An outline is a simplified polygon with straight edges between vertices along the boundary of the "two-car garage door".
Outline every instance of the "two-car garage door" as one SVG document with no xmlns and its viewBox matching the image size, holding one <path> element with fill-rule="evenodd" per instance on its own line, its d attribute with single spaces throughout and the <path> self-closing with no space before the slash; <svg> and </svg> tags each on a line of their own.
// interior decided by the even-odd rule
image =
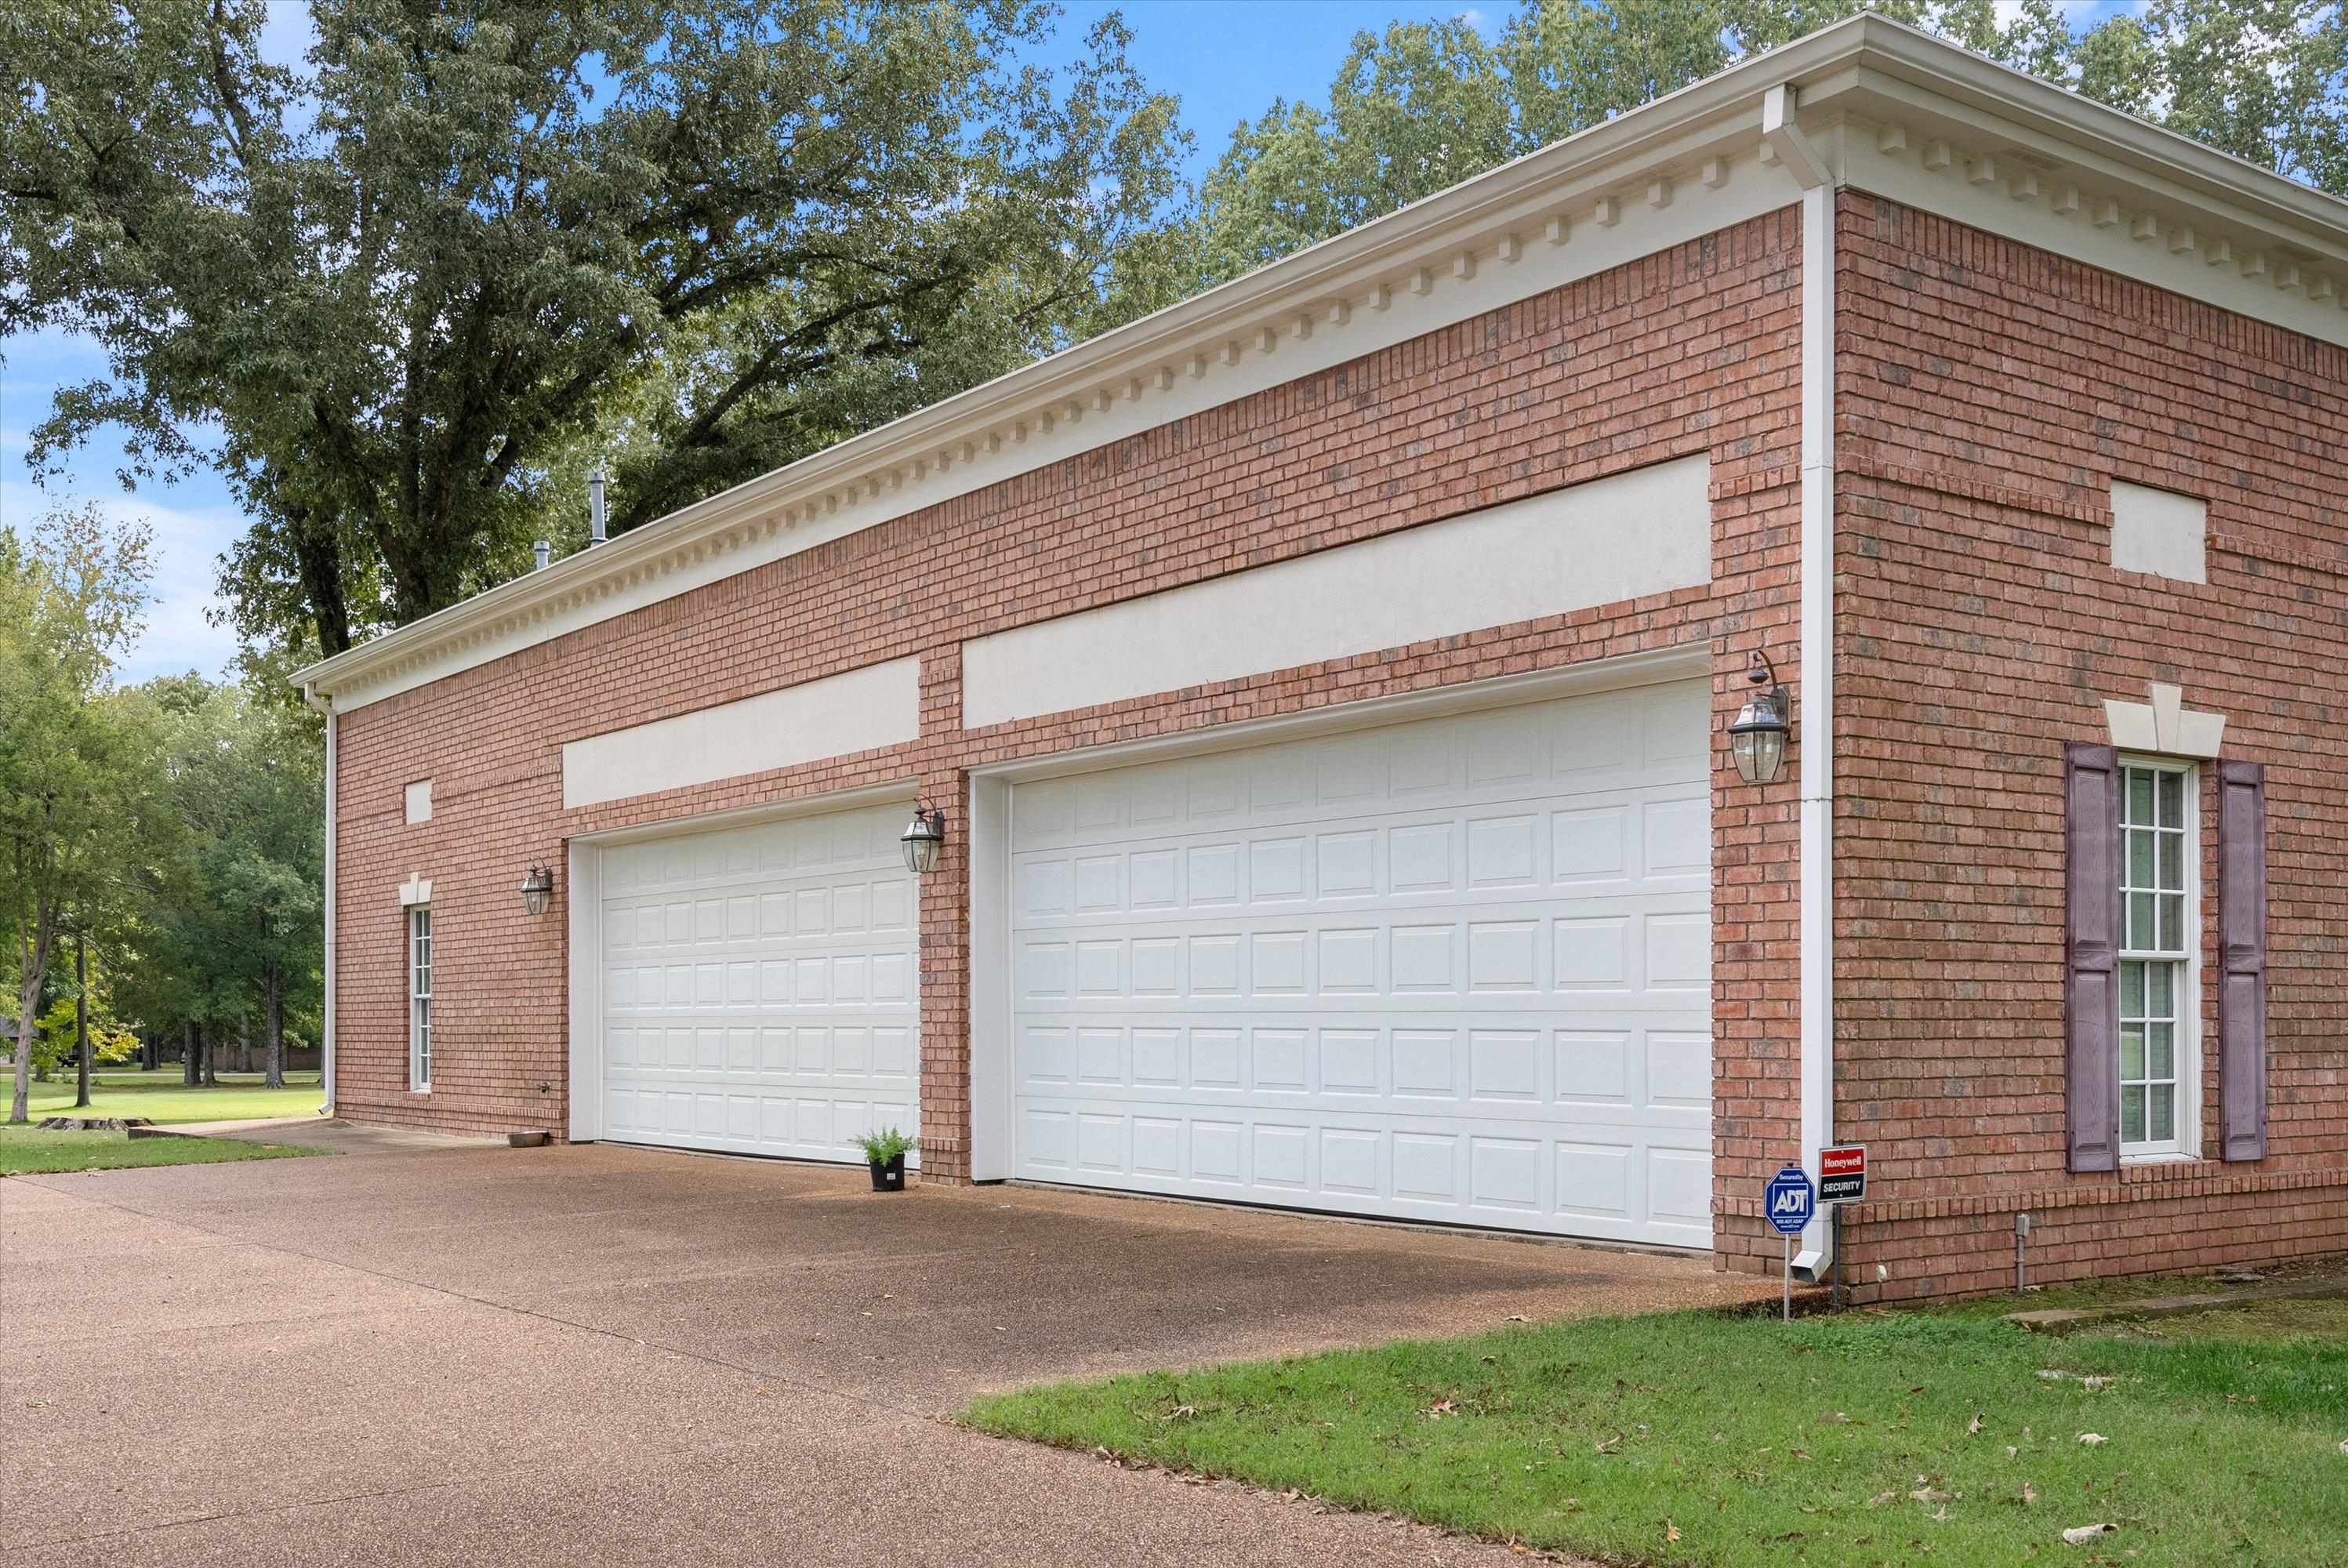
<svg viewBox="0 0 2348 1568">
<path fill-rule="evenodd" d="M 1692 682 L 1552 701 L 1024 783 L 1013 792 L 1010 870 L 1015 1172 L 1027 1179 L 1692 1246 L 1710 1243 L 1709 688 Z"/>
<path fill-rule="evenodd" d="M 897 841 L 905 811 L 892 804 L 615 844 L 601 851 L 602 1137 L 623 1141 L 824 1160 L 856 1160 L 858 1135 L 891 1126 L 915 1131 L 918 1088 L 915 891 Z"/>
</svg>

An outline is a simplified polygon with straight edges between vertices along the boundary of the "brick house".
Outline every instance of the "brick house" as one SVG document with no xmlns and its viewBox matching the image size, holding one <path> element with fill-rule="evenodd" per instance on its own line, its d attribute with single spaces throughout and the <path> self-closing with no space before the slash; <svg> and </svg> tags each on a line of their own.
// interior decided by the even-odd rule
<svg viewBox="0 0 2348 1568">
<path fill-rule="evenodd" d="M 330 727 L 330 1098 L 355 1119 L 843 1161 L 867 1129 L 918 1126 L 924 1181 L 1036 1181 L 1707 1250 L 1727 1268 L 1777 1265 L 1759 1194 L 1768 1173 L 1839 1140 L 1869 1146 L 1869 1195 L 1798 1239 L 1802 1268 L 1822 1274 L 1838 1245 L 1863 1300 L 1992 1288 L 2011 1281 L 2018 1213 L 2039 1281 L 2348 1250 L 2343 711 L 2331 696 L 2348 570 L 2348 206 L 1878 18 L 1826 30 L 1272 267 L 534 573 L 303 673 Z M 1727 731 L 1751 698 L 1783 685 L 1791 729 L 1779 771 L 1741 771 Z M 899 837 L 917 805 L 942 814 L 934 868 L 915 873 Z M 517 892 L 544 867 L 543 913 Z"/>
</svg>

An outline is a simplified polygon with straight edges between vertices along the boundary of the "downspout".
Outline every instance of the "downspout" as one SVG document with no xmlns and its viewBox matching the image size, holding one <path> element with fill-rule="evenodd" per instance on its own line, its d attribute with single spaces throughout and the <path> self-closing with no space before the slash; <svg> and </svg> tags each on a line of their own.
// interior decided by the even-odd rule
<svg viewBox="0 0 2348 1568">
<path fill-rule="evenodd" d="M 1764 148 L 1800 183 L 1803 244 L 1801 323 L 1799 810 L 1799 1028 L 1801 1163 L 1815 1175 L 1820 1150 L 1835 1142 L 1832 863 L 1834 733 L 1834 435 L 1835 183 L 1830 169 L 1794 120 L 1796 96 L 1791 85 L 1780 84 L 1764 95 Z M 1834 1229 L 1825 1211 L 1803 1231 L 1793 1269 L 1810 1283 L 1823 1282 L 1834 1260 Z"/>
<path fill-rule="evenodd" d="M 324 715 L 325 748 L 324 771 L 324 810 L 323 988 L 321 1060 L 322 1101 L 315 1114 L 332 1116 L 335 1103 L 336 884 L 338 756 L 337 718 L 329 697 L 320 696 L 313 687 L 304 686 L 304 700 Z"/>
</svg>

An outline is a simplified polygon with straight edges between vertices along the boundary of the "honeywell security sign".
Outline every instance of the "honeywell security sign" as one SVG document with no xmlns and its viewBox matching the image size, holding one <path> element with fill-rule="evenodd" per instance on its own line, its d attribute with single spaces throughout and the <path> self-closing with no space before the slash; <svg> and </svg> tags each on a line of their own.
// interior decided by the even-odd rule
<svg viewBox="0 0 2348 1568">
<path fill-rule="evenodd" d="M 1818 1203 L 1828 1204 L 1860 1201 L 1865 1197 L 1867 1171 L 1866 1148 L 1861 1145 L 1821 1149 L 1819 1152 L 1817 1196 Z"/>
</svg>

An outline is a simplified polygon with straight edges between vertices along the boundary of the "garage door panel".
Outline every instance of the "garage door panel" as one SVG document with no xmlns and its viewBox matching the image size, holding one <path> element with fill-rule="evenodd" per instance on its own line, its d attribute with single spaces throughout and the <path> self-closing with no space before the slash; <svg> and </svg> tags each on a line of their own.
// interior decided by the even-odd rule
<svg viewBox="0 0 2348 1568">
<path fill-rule="evenodd" d="M 1186 833 L 1140 845 L 1070 845 L 1017 851 L 1014 913 L 1022 923 L 1138 916 L 1175 919 L 1207 913 L 1380 903 L 1398 897 L 1437 906 L 1465 897 L 1546 896 L 1560 887 L 1588 894 L 1705 891 L 1709 885 L 1708 801 L 1700 779 L 1591 802 L 1580 796 L 1501 802 L 1488 810 L 1385 820 L 1351 817 L 1267 824 L 1246 833 Z"/>
<path fill-rule="evenodd" d="M 1013 804 L 1013 1072 L 1019 1173 L 1046 1179 L 1690 1244 L 1707 1243 L 1711 1116 L 1709 690 L 1690 682 L 1021 785 Z"/>
<path fill-rule="evenodd" d="M 897 810 L 870 808 L 622 845 L 604 851 L 604 1128 L 613 1139 L 807 1158 L 858 1160 L 853 1137 L 880 1126 L 916 1130 L 918 1016 L 912 887 L 896 843 Z"/>
</svg>

